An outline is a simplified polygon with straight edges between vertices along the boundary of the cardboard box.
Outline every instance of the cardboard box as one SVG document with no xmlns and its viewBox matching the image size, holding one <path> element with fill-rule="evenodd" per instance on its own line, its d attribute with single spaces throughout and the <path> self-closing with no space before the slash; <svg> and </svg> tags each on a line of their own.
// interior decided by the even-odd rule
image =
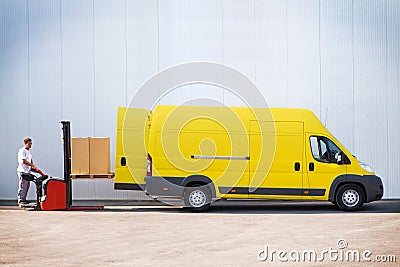
<svg viewBox="0 0 400 267">
<path fill-rule="evenodd" d="M 110 138 L 86 137 L 88 138 L 72 138 L 71 141 L 71 174 L 75 175 L 88 174 L 110 174 Z"/>
<path fill-rule="evenodd" d="M 90 170 L 89 153 L 89 138 L 72 138 L 71 141 L 71 173 L 74 174 L 88 174 Z"/>
<path fill-rule="evenodd" d="M 110 138 L 103 138 L 93 137 L 89 139 L 89 160 L 90 158 L 89 167 L 90 174 L 106 174 L 110 173 Z"/>
</svg>

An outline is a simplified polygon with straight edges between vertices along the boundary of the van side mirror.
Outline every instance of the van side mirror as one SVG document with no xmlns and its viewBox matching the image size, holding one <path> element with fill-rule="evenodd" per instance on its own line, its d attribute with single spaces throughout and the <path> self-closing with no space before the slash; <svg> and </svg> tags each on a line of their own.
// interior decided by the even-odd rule
<svg viewBox="0 0 400 267">
<path fill-rule="evenodd" d="M 346 164 L 350 164 L 350 160 L 347 157 L 343 152 L 344 151 L 339 151 L 337 157 L 337 164 L 340 165 Z"/>
<path fill-rule="evenodd" d="M 337 163 L 338 165 L 342 165 L 343 163 L 343 152 L 341 151 L 339 151 L 337 157 Z"/>
</svg>

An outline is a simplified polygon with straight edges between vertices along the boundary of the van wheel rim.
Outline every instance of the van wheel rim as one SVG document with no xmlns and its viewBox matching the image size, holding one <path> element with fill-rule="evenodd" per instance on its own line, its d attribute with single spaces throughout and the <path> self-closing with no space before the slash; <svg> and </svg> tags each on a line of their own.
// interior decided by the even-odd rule
<svg viewBox="0 0 400 267">
<path fill-rule="evenodd" d="M 352 189 L 348 189 L 350 190 L 347 190 L 343 193 L 342 198 L 343 203 L 348 207 L 353 207 L 357 205 L 359 201 L 360 196 L 359 196 L 358 192 Z"/>
<path fill-rule="evenodd" d="M 200 190 L 196 190 L 192 192 L 191 192 L 189 196 L 189 201 L 191 206 L 194 207 L 199 207 L 203 206 L 206 202 L 206 197 L 205 193 Z"/>
</svg>

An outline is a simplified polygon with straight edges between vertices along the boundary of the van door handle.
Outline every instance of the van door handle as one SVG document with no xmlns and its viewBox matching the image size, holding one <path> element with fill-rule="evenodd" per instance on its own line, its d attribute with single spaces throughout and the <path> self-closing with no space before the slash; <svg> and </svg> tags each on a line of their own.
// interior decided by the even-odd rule
<svg viewBox="0 0 400 267">
<path fill-rule="evenodd" d="M 311 162 L 309 164 L 309 171 L 314 171 L 314 164 L 315 163 Z"/>
<path fill-rule="evenodd" d="M 295 162 L 294 167 L 295 171 L 299 171 L 300 169 L 300 163 L 299 162 Z"/>
<path fill-rule="evenodd" d="M 120 162 L 121 166 L 126 166 L 126 158 L 125 157 L 121 157 L 121 161 Z"/>
</svg>

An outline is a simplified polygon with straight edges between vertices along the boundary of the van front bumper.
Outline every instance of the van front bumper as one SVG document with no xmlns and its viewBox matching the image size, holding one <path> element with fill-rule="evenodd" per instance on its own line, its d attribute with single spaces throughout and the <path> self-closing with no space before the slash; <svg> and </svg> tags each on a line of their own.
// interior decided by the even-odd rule
<svg viewBox="0 0 400 267">
<path fill-rule="evenodd" d="M 382 199 L 384 192 L 383 184 L 381 178 L 375 175 L 364 175 L 363 178 L 363 183 L 365 187 L 366 193 L 366 203 L 379 200 Z"/>
<path fill-rule="evenodd" d="M 365 190 L 365 203 L 366 203 L 382 199 L 384 192 L 383 184 L 381 178 L 375 175 L 365 175 L 347 174 L 345 175 L 341 175 L 335 178 L 331 186 L 328 199 L 329 201 L 333 202 L 335 201 L 336 193 L 340 186 L 344 184 L 348 184 L 352 183 L 361 185 Z"/>
</svg>

